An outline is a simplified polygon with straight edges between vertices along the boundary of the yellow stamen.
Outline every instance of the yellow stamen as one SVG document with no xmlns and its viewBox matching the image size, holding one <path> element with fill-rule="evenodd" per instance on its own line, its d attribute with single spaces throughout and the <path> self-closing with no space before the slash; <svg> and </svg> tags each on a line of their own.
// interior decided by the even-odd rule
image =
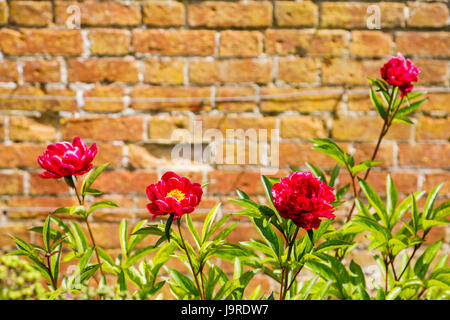
<svg viewBox="0 0 450 320">
<path fill-rule="evenodd" d="M 169 196 L 173 197 L 179 202 L 186 197 L 184 193 L 177 189 L 173 189 L 175 190 L 171 190 L 166 196 L 168 197 Z"/>
</svg>

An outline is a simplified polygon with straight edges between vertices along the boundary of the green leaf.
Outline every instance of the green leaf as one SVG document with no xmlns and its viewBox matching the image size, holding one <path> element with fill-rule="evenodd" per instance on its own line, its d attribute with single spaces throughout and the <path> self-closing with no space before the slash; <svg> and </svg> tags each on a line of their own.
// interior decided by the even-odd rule
<svg viewBox="0 0 450 320">
<path fill-rule="evenodd" d="M 101 195 L 104 193 L 101 191 L 96 189 L 90 188 L 86 190 L 85 189 L 85 194 L 97 195 Z"/>
<path fill-rule="evenodd" d="M 325 252 L 331 250 L 337 249 L 339 248 L 343 248 L 347 247 L 351 245 L 349 242 L 341 240 L 328 240 L 318 245 L 314 251 L 315 252 Z"/>
<path fill-rule="evenodd" d="M 66 213 L 70 213 L 72 207 L 62 207 L 60 208 L 59 208 L 52 212 L 52 214 Z"/>
<path fill-rule="evenodd" d="M 238 188 L 237 187 L 236 191 L 238 195 L 241 199 L 245 199 L 250 200 L 250 198 L 248 194 L 247 194 L 243 191 Z"/>
<path fill-rule="evenodd" d="M 79 224 L 75 222 L 70 222 L 70 228 L 71 226 L 73 236 L 77 246 L 79 252 L 84 252 L 87 250 L 88 246 L 88 241 L 81 228 Z"/>
<path fill-rule="evenodd" d="M 72 215 L 76 215 L 84 218 L 85 216 L 86 218 L 86 212 L 85 207 L 80 205 L 81 206 L 72 206 L 70 209 L 69 214 Z"/>
<path fill-rule="evenodd" d="M 390 175 L 388 175 L 387 180 L 386 188 L 387 200 L 387 211 L 389 218 L 389 223 L 391 220 L 397 205 L 398 199 L 398 193 L 395 186 L 393 181 Z"/>
<path fill-rule="evenodd" d="M 393 300 L 397 298 L 400 294 L 402 290 L 402 288 L 400 287 L 396 287 L 392 289 L 386 297 L 386 300 Z"/>
<path fill-rule="evenodd" d="M 358 180 L 361 187 L 367 198 L 372 206 L 376 211 L 382 220 L 386 227 L 389 227 L 389 218 L 385 207 L 379 196 L 371 186 L 364 180 L 358 177 Z"/>
<path fill-rule="evenodd" d="M 371 87 L 370 89 L 370 94 L 369 96 L 372 103 L 383 120 L 384 119 L 386 118 L 386 110 L 381 101 L 375 92 Z"/>
<path fill-rule="evenodd" d="M 85 196 L 86 192 L 91 186 L 102 172 L 106 169 L 107 169 L 110 164 L 111 163 L 107 163 L 102 165 L 95 169 L 92 169 L 85 177 L 82 182 L 81 189 L 81 193 L 83 197 Z"/>
<path fill-rule="evenodd" d="M 87 267 L 83 270 L 80 277 L 80 281 L 83 282 L 84 282 L 90 279 L 96 272 L 100 267 L 102 265 L 98 264 L 94 264 Z"/>
<path fill-rule="evenodd" d="M 429 267 L 442 245 L 442 241 L 437 241 L 428 247 L 424 252 L 417 260 L 414 266 L 414 272 L 419 278 L 423 280 L 424 279 Z"/>
<path fill-rule="evenodd" d="M 173 222 L 174 218 L 174 214 L 170 214 L 170 215 L 166 223 L 165 230 L 165 235 L 168 241 L 170 242 L 170 234 L 171 226 Z"/>
<path fill-rule="evenodd" d="M 172 268 L 169 268 L 171 276 L 176 282 L 180 286 L 185 289 L 196 297 L 198 297 L 200 294 L 198 290 L 192 280 L 188 278 L 188 277 L 177 270 Z"/>
<path fill-rule="evenodd" d="M 132 266 L 141 259 L 148 255 L 152 252 L 158 249 L 154 246 L 148 246 L 146 247 L 138 249 L 133 255 L 132 255 L 125 260 L 124 267 L 127 268 Z"/>
<path fill-rule="evenodd" d="M 47 216 L 43 228 L 42 236 L 43 234 L 43 241 L 46 252 L 50 253 L 50 242 L 51 238 L 50 231 L 51 233 L 50 224 L 50 216 Z"/>
<path fill-rule="evenodd" d="M 74 181 L 74 179 L 72 175 L 68 175 L 70 176 L 64 176 L 64 180 L 65 182 L 70 188 L 75 189 L 76 187 Z"/>
<path fill-rule="evenodd" d="M 339 164 L 337 164 L 333 169 L 331 175 L 330 180 L 328 184 L 329 186 L 334 188 L 335 187 L 335 183 L 337 178 L 339 174 L 340 168 Z"/>
<path fill-rule="evenodd" d="M 374 166 L 382 163 L 382 161 L 378 161 L 366 160 L 361 162 L 357 165 L 352 167 L 351 170 L 351 171 L 354 176 L 361 172 L 366 170 Z"/>
<path fill-rule="evenodd" d="M 319 168 L 308 162 L 305 162 L 306 165 L 314 175 L 315 176 L 320 180 L 325 183 L 326 183 L 326 180 L 324 172 Z"/>
<path fill-rule="evenodd" d="M 439 185 L 432 189 L 428 196 L 425 204 L 423 210 L 423 214 L 426 219 L 433 219 L 433 210 L 434 204 L 439 192 L 442 187 L 444 183 L 439 184 Z"/>
<path fill-rule="evenodd" d="M 202 247 L 201 246 L 200 236 L 199 235 L 193 223 L 192 219 L 188 213 L 186 216 L 186 222 L 187 226 L 195 241 L 198 248 Z"/>
<path fill-rule="evenodd" d="M 337 190 L 336 195 L 336 199 L 338 200 L 342 199 L 343 196 L 349 191 L 350 187 L 350 183 L 341 188 Z"/>
<path fill-rule="evenodd" d="M 414 234 L 416 234 L 419 228 L 419 222 L 420 224 L 419 217 L 419 213 L 417 201 L 414 195 L 412 195 L 412 215 L 411 213 L 412 221 L 412 225 L 414 230 Z"/>
<path fill-rule="evenodd" d="M 219 203 L 212 208 L 205 219 L 202 230 L 201 241 L 202 245 L 207 239 L 207 235 L 208 235 L 212 225 L 213 225 L 215 219 L 219 210 L 221 204 Z M 238 193 L 239 195 L 239 190 Z"/>
<path fill-rule="evenodd" d="M 128 257 L 129 252 L 128 251 L 128 223 L 126 219 L 122 219 L 120 224 L 119 231 L 119 238 L 122 251 L 124 256 L 127 257 Z"/>
<path fill-rule="evenodd" d="M 99 201 L 101 202 L 97 202 L 90 206 L 90 207 L 86 213 L 86 216 L 88 216 L 95 211 L 102 208 L 114 208 L 118 207 L 118 205 L 111 201 Z"/>
<path fill-rule="evenodd" d="M 427 98 L 424 98 L 424 99 L 414 102 L 404 107 L 399 109 L 397 112 L 396 117 L 399 116 L 404 116 L 408 115 L 413 112 L 417 110 L 423 103 L 427 101 Z"/>
<path fill-rule="evenodd" d="M 344 167 L 348 167 L 350 165 L 352 157 L 343 151 L 337 144 L 332 141 L 328 139 L 315 138 L 311 141 L 315 144 L 312 149 L 326 154 L 336 160 L 338 163 Z"/>
<path fill-rule="evenodd" d="M 264 239 L 271 248 L 276 256 L 279 257 L 281 256 L 280 247 L 278 242 L 278 238 L 276 234 L 270 226 L 271 225 L 265 226 L 264 227 L 263 221 L 262 219 L 258 219 L 254 218 L 256 219 L 252 219 L 259 232 Z"/>
</svg>

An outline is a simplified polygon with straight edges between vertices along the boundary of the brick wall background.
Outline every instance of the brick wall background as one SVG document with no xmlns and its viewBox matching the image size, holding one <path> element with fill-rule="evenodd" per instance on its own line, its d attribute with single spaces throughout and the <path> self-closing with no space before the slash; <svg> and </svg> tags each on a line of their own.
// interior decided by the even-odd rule
<svg viewBox="0 0 450 320">
<path fill-rule="evenodd" d="M 414 125 L 396 125 L 383 142 L 379 157 L 385 163 L 372 171 L 370 181 L 383 194 L 387 172 L 392 175 L 399 190 L 405 194 L 421 189 L 427 190 L 450 178 L 450 78 L 450 37 L 448 1 L 133 1 L 36 1 L 0 0 L 0 202 L 3 210 L 0 219 L 0 249 L 9 250 L 12 245 L 7 232 L 33 241 L 26 228 L 39 222 L 55 207 L 73 204 L 74 198 L 62 181 L 44 180 L 36 176 L 40 171 L 36 159 L 49 143 L 80 136 L 89 144 L 96 142 L 100 148 L 94 164 L 111 163 L 111 169 L 100 177 L 95 187 L 107 193 L 104 197 L 117 202 L 122 208 L 94 214 L 92 223 L 99 244 L 114 251 L 118 246 L 118 222 L 124 217 L 134 222 L 147 217 L 144 189 L 172 165 L 170 153 L 175 142 L 170 133 L 177 128 L 190 129 L 196 119 L 202 122 L 204 128 L 243 128 L 280 129 L 280 176 L 287 173 L 290 166 L 304 168 L 304 162 L 309 161 L 324 168 L 330 168 L 335 162 L 311 149 L 310 137 L 330 137 L 365 160 L 370 156 L 382 125 L 368 99 L 366 76 L 378 78 L 380 66 L 392 55 L 401 52 L 423 69 L 417 87 L 428 91 L 429 101 L 415 114 Z M 233 197 L 236 186 L 263 200 L 259 165 L 193 165 L 176 167 L 177 172 L 189 175 L 193 180 L 210 183 L 200 209 L 204 212 L 222 199 L 224 214 L 235 209 L 225 200 Z M 257 235 L 248 221 L 243 221 L 229 237 L 235 242 Z M 376 5 L 380 12 L 381 29 L 371 31 L 367 26 L 371 5 Z M 81 28 L 69 29 L 65 23 L 73 18 L 70 6 L 76 4 L 81 10 Z M 363 243 L 353 257 L 367 269 L 373 262 Z M 436 226 L 430 240 L 442 239 L 449 243 L 450 230 Z M 450 197 L 450 185 L 447 181 L 440 200 Z M 262 276 L 258 281 L 268 290 L 273 284 Z M 297 97 L 277 98 L 269 95 L 300 93 Z M 226 101 L 226 97 L 251 96 L 243 101 Z M 171 101 L 142 100 L 162 97 L 176 98 Z M 205 215 L 199 214 L 192 216 L 200 221 Z M 341 175 L 341 184 L 349 180 Z"/>
</svg>

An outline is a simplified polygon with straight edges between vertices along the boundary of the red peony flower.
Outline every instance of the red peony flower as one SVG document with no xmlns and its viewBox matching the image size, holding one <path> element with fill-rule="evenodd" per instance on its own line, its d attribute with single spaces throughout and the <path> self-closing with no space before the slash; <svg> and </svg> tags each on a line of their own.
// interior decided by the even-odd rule
<svg viewBox="0 0 450 320">
<path fill-rule="evenodd" d="M 56 179 L 67 176 L 74 175 L 82 175 L 89 171 L 93 167 L 92 162 L 97 152 L 97 147 L 95 143 L 88 149 L 80 137 L 74 137 L 72 145 L 68 142 L 60 142 L 48 145 L 43 155 L 38 157 L 38 162 L 41 167 L 47 171 L 39 174 L 40 177 L 45 178 L 52 178 Z"/>
<path fill-rule="evenodd" d="M 185 214 L 193 212 L 196 206 L 200 203 L 203 192 L 200 183 L 192 183 L 187 177 L 181 177 L 175 173 L 169 171 L 164 174 L 158 183 L 149 185 L 146 189 L 146 191 L 148 198 L 151 202 L 147 206 L 148 211 L 153 214 L 152 219 L 159 215 L 174 214 L 174 220 Z"/>
<path fill-rule="evenodd" d="M 397 53 L 397 57 L 392 57 L 380 70 L 382 78 L 390 84 L 399 87 L 401 93 L 401 97 L 405 96 L 408 93 L 413 90 L 413 84 L 410 82 L 417 82 L 419 74 L 421 70 L 412 63 L 409 59 L 405 59 L 401 53 Z"/>
<path fill-rule="evenodd" d="M 322 221 L 318 218 L 332 218 L 336 217 L 333 213 L 335 209 L 330 203 L 336 200 L 333 193 L 333 189 L 315 177 L 309 172 L 292 172 L 289 176 L 282 178 L 280 182 L 273 185 L 272 190 L 272 195 L 274 204 L 280 215 L 286 219 L 290 219 L 298 226 L 307 230 L 312 228 L 317 229 Z"/>
</svg>

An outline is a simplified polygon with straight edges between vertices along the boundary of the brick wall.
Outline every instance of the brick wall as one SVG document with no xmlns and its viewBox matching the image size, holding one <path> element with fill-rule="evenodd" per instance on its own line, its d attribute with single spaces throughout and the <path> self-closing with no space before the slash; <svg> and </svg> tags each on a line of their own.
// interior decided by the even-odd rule
<svg viewBox="0 0 450 320">
<path fill-rule="evenodd" d="M 89 144 L 96 142 L 100 149 L 94 164 L 111 163 L 111 169 L 98 180 L 96 187 L 107 193 L 104 197 L 116 201 L 122 209 L 95 214 L 92 222 L 99 244 L 114 250 L 118 245 L 118 221 L 124 217 L 132 221 L 149 217 L 145 209 L 145 186 L 156 181 L 164 170 L 171 167 L 170 153 L 175 143 L 171 136 L 173 129 L 191 129 L 195 120 L 200 120 L 204 128 L 280 129 L 280 175 L 288 173 L 289 166 L 304 168 L 305 160 L 329 169 L 335 162 L 311 149 L 310 137 L 330 137 L 362 159 L 370 156 L 382 125 L 368 99 L 366 77 L 378 77 L 379 67 L 392 55 L 401 52 L 423 69 L 417 87 L 428 91 L 429 101 L 416 113 L 413 126 L 396 124 L 382 145 L 379 157 L 385 163 L 372 171 L 369 181 L 383 194 L 387 172 L 393 176 L 399 190 L 404 194 L 421 189 L 428 190 L 450 177 L 450 86 L 450 38 L 448 1 L 142 1 L 0 1 L 0 200 L 3 210 L 0 220 L 0 247 L 7 250 L 12 244 L 6 234 L 11 233 L 27 239 L 33 237 L 25 228 L 39 222 L 52 208 L 72 204 L 74 197 L 61 181 L 39 179 L 36 159 L 48 143 L 80 136 Z M 195 180 L 210 183 L 202 205 L 203 212 L 222 199 L 224 214 L 234 209 L 226 200 L 233 196 L 236 186 L 255 196 L 262 196 L 259 165 L 192 165 L 175 168 Z M 233 241 L 248 239 L 257 232 L 244 220 L 230 236 Z M 81 28 L 68 28 L 67 22 L 73 22 L 73 4 L 80 8 Z M 431 238 L 450 241 L 450 231 L 436 226 Z M 367 252 L 361 249 L 355 256 L 365 267 L 373 262 Z M 369 29 L 367 22 L 372 22 L 379 9 L 381 29 Z M 450 197 L 450 185 L 447 181 L 441 199 Z M 171 97 L 170 101 L 159 101 L 160 97 Z M 341 183 L 348 181 L 348 177 L 341 175 Z M 260 278 L 267 288 L 272 284 Z M 226 99 L 237 96 L 249 99 Z M 295 94 L 283 98 L 280 94 Z"/>
</svg>

